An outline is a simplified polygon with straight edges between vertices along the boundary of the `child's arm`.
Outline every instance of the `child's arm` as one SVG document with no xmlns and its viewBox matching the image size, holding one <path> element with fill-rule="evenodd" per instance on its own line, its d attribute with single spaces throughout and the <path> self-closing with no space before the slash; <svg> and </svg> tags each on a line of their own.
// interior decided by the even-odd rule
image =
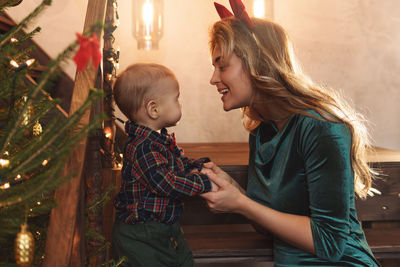
<svg viewBox="0 0 400 267">
<path fill-rule="evenodd" d="M 156 147 L 150 143 L 141 145 L 136 150 L 136 163 L 133 167 L 137 169 L 131 171 L 139 174 L 134 176 L 141 182 L 151 191 L 156 194 L 166 196 L 175 199 L 180 199 L 186 196 L 191 196 L 210 191 L 212 186 L 208 176 L 200 173 L 189 173 L 184 176 L 179 176 L 174 173 L 169 166 L 168 157 L 168 152 L 162 148 L 160 152 L 160 147 Z"/>
</svg>

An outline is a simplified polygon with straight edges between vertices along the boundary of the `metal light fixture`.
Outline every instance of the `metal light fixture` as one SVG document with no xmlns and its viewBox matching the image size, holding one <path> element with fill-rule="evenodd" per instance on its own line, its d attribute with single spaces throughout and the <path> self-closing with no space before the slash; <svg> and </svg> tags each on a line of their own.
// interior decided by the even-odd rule
<svg viewBox="0 0 400 267">
<path fill-rule="evenodd" d="M 133 0 L 133 34 L 137 41 L 137 45 L 138 49 L 143 49 L 147 50 L 154 49 L 158 49 L 158 44 L 163 34 L 163 0 Z"/>
</svg>

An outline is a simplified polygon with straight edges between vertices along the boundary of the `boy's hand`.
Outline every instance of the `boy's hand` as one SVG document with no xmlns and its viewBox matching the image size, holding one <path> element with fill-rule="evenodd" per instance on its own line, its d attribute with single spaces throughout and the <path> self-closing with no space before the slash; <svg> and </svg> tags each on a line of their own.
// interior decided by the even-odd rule
<svg viewBox="0 0 400 267">
<path fill-rule="evenodd" d="M 211 191 L 218 191 L 218 187 L 219 188 L 210 178 L 211 186 Z M 206 174 L 212 171 L 211 170 L 206 168 L 202 168 L 200 172 L 199 173 L 209 176 Z M 192 170 L 191 173 L 193 173 L 193 171 L 198 172 L 197 170 Z"/>
<path fill-rule="evenodd" d="M 206 168 L 202 168 L 200 172 L 197 170 L 199 169 L 194 168 L 196 169 L 192 169 L 190 172 L 190 174 L 197 173 L 201 173 L 202 174 L 207 175 L 206 171 L 202 171 Z M 218 187 L 219 188 L 215 183 L 210 180 L 211 184 L 211 191 L 218 191 Z M 206 169 L 209 170 L 211 169 Z"/>
<path fill-rule="evenodd" d="M 189 173 L 189 174 L 198 173 L 199 173 L 198 169 L 197 168 L 193 168 Z"/>
</svg>

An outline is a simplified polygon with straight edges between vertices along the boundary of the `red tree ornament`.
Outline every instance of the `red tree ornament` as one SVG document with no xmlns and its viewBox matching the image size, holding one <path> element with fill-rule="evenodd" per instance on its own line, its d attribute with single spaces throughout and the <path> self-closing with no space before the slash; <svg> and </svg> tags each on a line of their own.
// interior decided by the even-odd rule
<svg viewBox="0 0 400 267">
<path fill-rule="evenodd" d="M 102 55 L 101 57 L 100 46 L 99 41 L 96 35 L 96 34 L 93 33 L 91 37 L 87 37 L 77 33 L 77 36 L 80 47 L 73 59 L 77 66 L 78 71 L 82 71 L 86 66 L 91 58 L 92 58 L 92 62 L 94 67 L 97 68 L 99 65 L 101 61 Z"/>
</svg>

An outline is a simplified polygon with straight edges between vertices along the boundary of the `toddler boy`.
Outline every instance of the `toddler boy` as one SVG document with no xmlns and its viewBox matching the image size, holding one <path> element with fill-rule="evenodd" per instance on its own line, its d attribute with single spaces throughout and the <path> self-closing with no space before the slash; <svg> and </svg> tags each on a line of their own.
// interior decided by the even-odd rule
<svg viewBox="0 0 400 267">
<path fill-rule="evenodd" d="M 115 257 L 119 258 L 125 256 L 127 260 L 124 266 L 147 266 L 151 267 L 164 266 L 193 266 L 192 254 L 187 244 L 177 221 L 183 212 L 183 198 L 211 191 L 212 184 L 206 175 L 200 173 L 203 163 L 209 159 L 192 160 L 183 156 L 175 141 L 175 136 L 167 133 L 166 127 L 175 126 L 181 117 L 181 106 L 179 102 L 179 86 L 174 74 L 166 67 L 156 64 L 135 64 L 130 66 L 118 76 L 114 86 L 114 96 L 117 105 L 130 121 L 125 124 L 125 131 L 130 136 L 124 148 L 124 154 L 122 172 L 123 181 L 119 193 L 114 201 L 116 212 L 112 243 Z"/>
</svg>

